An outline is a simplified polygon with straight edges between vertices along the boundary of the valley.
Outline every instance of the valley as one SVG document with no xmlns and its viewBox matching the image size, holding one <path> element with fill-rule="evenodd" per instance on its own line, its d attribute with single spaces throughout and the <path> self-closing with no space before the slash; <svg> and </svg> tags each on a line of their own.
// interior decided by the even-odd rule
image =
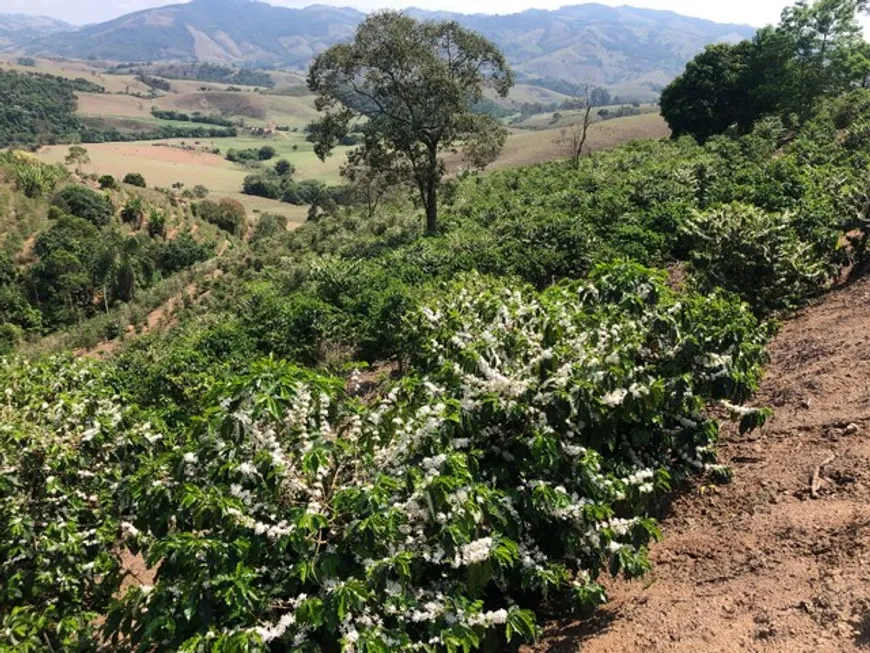
<svg viewBox="0 0 870 653">
<path fill-rule="evenodd" d="M 83 171 L 97 175 L 109 174 L 121 179 L 127 172 L 139 172 L 155 186 L 167 188 L 180 183 L 189 188 L 202 184 L 217 197 L 228 197 L 242 202 L 253 213 L 270 212 L 287 217 L 293 225 L 306 221 L 307 208 L 242 194 L 242 183 L 251 170 L 226 160 L 220 152 L 268 145 L 276 149 L 276 158 L 291 162 L 300 180 L 316 180 L 328 185 L 341 184 L 340 170 L 345 163 L 345 151 L 340 148 L 327 161 L 320 162 L 306 138 L 305 127 L 318 116 L 312 95 L 305 89 L 303 73 L 268 73 L 278 81 L 291 86 L 277 86 L 272 90 L 241 86 L 229 93 L 222 84 L 171 78 L 169 91 L 155 92 L 135 75 L 112 73 L 83 61 L 36 59 L 33 66 L 20 66 L 13 57 L 0 60 L 0 66 L 14 71 L 57 75 L 71 80 L 83 78 L 106 89 L 105 93 L 77 92 L 77 114 L 90 123 L 131 133 L 176 126 L 180 123 L 155 117 L 153 111 L 198 112 L 208 115 L 219 115 L 239 126 L 237 138 L 184 138 L 86 144 L 91 161 Z M 515 87 L 507 98 L 495 100 L 506 114 L 510 132 L 503 153 L 490 167 L 496 169 L 546 162 L 565 156 L 563 130 L 582 120 L 582 110 L 558 111 L 558 105 L 571 101 L 570 96 L 528 84 Z M 599 112 L 617 112 L 631 105 L 614 105 L 595 109 L 588 145 L 591 152 L 641 138 L 660 138 L 669 134 L 654 105 L 643 105 L 637 110 L 641 115 L 603 120 Z M 68 148 L 64 144 L 42 147 L 37 155 L 48 164 L 63 163 Z M 463 167 L 460 159 L 447 160 L 454 172 Z M 177 66 L 176 76 L 186 67 Z"/>
</svg>

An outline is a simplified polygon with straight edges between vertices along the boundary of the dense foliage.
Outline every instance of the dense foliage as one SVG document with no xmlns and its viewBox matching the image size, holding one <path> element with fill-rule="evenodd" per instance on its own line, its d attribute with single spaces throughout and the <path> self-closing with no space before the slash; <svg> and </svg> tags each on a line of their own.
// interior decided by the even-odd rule
<svg viewBox="0 0 870 653">
<path fill-rule="evenodd" d="M 124 176 L 123 183 L 142 188 L 146 188 L 146 182 L 144 176 L 140 173 L 129 173 Z"/>
<path fill-rule="evenodd" d="M 225 231 L 234 235 L 243 236 L 247 230 L 247 217 L 245 208 L 241 203 L 235 200 L 225 198 L 218 201 L 204 200 L 194 205 L 194 211 L 197 216 Z"/>
<path fill-rule="evenodd" d="M 709 46 L 688 65 L 686 71 L 663 91 L 661 99 L 662 112 L 676 136 L 690 134 L 702 141 L 735 125 L 743 131 L 749 130 L 759 118 L 773 114 L 788 120 L 805 121 L 815 113 L 821 98 L 836 96 L 856 86 L 866 87 L 870 76 L 870 44 L 864 41 L 857 13 L 867 8 L 864 0 L 816 0 L 812 2 L 803 1 L 784 10 L 780 25 L 761 29 L 754 38 L 734 45 L 718 44 Z"/>
<path fill-rule="evenodd" d="M 239 163 L 262 161 L 266 161 L 272 159 L 277 154 L 273 146 L 265 145 L 259 148 L 238 149 L 230 148 L 227 152 L 225 158 L 229 161 Z"/>
<path fill-rule="evenodd" d="M 184 235 L 166 241 L 166 212 L 139 195 L 126 195 L 111 176 L 101 179 L 102 193 L 67 181 L 69 174 L 60 166 L 46 166 L 27 153 L 0 153 L 0 171 L 11 175 L 24 203 L 17 206 L 6 204 L 8 196 L 0 192 L 0 216 L 8 206 L 12 209 L 12 220 L 22 220 L 25 210 L 37 216 L 30 225 L 20 224 L 21 234 L 6 233 L 0 260 L 0 350 L 4 354 L 26 339 L 31 339 L 108 311 L 115 305 L 132 301 L 138 292 L 213 255 L 213 245 L 188 241 Z M 112 201 L 113 196 L 126 198 L 116 204 Z M 78 156 L 87 153 L 79 147 Z M 63 184 L 59 191 L 53 192 L 58 184 Z"/>
<path fill-rule="evenodd" d="M 649 567 L 646 548 L 659 534 L 650 508 L 687 476 L 706 473 L 727 481 L 729 471 L 716 465 L 717 415 L 729 415 L 744 431 L 762 424 L 768 412 L 744 407 L 761 374 L 772 318 L 823 291 L 848 266 L 866 264 L 870 220 L 866 171 L 870 153 L 870 91 L 856 91 L 830 101 L 798 128 L 776 118 L 757 121 L 751 133 L 637 143 L 582 159 L 482 175 L 465 174 L 443 187 L 440 229 L 427 237 L 415 211 L 400 203 L 368 215 L 349 209 L 289 232 L 273 215 L 254 224 L 252 244 L 227 257 L 198 303 L 177 314 L 171 330 L 144 335 L 108 361 L 11 360 L 0 370 L 0 645 L 14 650 L 74 650 L 361 651 L 504 651 L 534 637 L 547 614 L 584 614 L 606 599 L 601 574 L 642 575 Z M 37 238 L 33 248 L 57 313 L 36 311 L 36 319 L 61 320 L 67 307 L 94 310 L 93 244 L 121 231 L 62 214 Z M 155 244 L 160 270 L 182 269 L 207 254 L 189 233 Z M 0 259 L 4 301 L 28 296 L 13 262 Z M 119 264 L 111 288 L 123 298 L 128 278 Z M 218 217 L 222 205 L 204 200 L 196 212 Z M 141 208 L 127 200 L 122 211 L 142 217 Z"/>
<path fill-rule="evenodd" d="M 147 75 L 143 73 L 139 73 L 136 77 L 136 79 L 151 88 L 167 92 L 171 89 L 171 83 L 167 80 L 159 77 Z"/>
<path fill-rule="evenodd" d="M 46 75 L 20 73 L 0 69 L 0 147 L 16 144 L 28 144 L 49 142 L 71 138 L 80 128 L 75 112 L 77 104 L 73 84 L 67 80 Z"/>
<path fill-rule="evenodd" d="M 244 178 L 242 189 L 244 194 L 278 200 L 299 206 L 312 206 L 315 212 L 335 213 L 339 206 L 357 204 L 362 199 L 358 187 L 349 185 L 339 186 L 328 186 L 315 178 L 298 181 L 292 178 L 296 168 L 285 160 L 278 160 L 273 167 L 261 167 Z M 257 161 L 263 154 L 255 150 L 243 150 L 249 158 L 257 154 Z M 232 156 L 237 157 L 240 152 L 231 149 Z"/>
<path fill-rule="evenodd" d="M 235 123 L 231 120 L 218 115 L 205 115 L 199 112 L 195 112 L 189 114 L 172 110 L 162 110 L 152 106 L 151 112 L 154 117 L 160 119 L 183 122 L 189 122 L 214 125 L 226 127 L 232 127 Z"/>
<path fill-rule="evenodd" d="M 156 127 L 145 126 L 141 129 L 129 130 L 123 130 L 112 127 L 108 127 L 99 122 L 93 125 L 86 122 L 82 127 L 80 134 L 80 141 L 85 143 L 124 142 L 181 138 L 197 138 L 201 139 L 214 138 L 235 138 L 238 134 L 236 127 L 226 127 L 222 128 L 197 126 L 167 125 L 160 125 Z"/>
<path fill-rule="evenodd" d="M 245 68 L 238 69 L 213 63 L 168 63 L 149 67 L 162 77 L 170 79 L 191 79 L 206 82 L 214 82 L 238 85 L 271 88 L 275 86 L 275 82 L 267 72 Z M 137 64 L 118 64 L 113 70 L 120 73 L 126 73 L 132 68 L 138 68 Z"/>
<path fill-rule="evenodd" d="M 98 227 L 103 227 L 107 225 L 114 214 L 114 208 L 109 197 L 83 186 L 71 185 L 65 188 L 54 197 L 53 204 L 64 212 L 83 219 Z"/>
<path fill-rule="evenodd" d="M 236 130 L 220 118 L 214 120 L 209 116 L 201 116 L 192 122 L 210 123 L 221 127 L 202 127 L 165 125 L 138 131 L 124 131 L 80 118 L 76 115 L 77 103 L 75 92 L 104 92 L 103 88 L 83 79 L 70 79 L 49 75 L 33 73 L 24 74 L 0 69 L 0 147 L 15 145 L 33 146 L 46 144 L 78 142 L 90 143 L 171 138 L 216 138 L 237 136 Z"/>
</svg>

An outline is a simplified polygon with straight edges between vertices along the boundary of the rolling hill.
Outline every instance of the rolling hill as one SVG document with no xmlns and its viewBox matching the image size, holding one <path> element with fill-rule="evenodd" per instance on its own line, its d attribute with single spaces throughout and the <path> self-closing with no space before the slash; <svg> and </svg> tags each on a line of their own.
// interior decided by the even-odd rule
<svg viewBox="0 0 870 653">
<path fill-rule="evenodd" d="M 8 14 L 0 13 L 0 49 L 61 32 L 74 30 L 74 27 L 62 21 L 42 16 L 32 16 L 21 14 Z"/>
<path fill-rule="evenodd" d="M 737 40 L 751 36 L 754 31 L 750 26 L 720 24 L 663 11 L 585 4 L 552 11 L 531 10 L 509 15 L 467 15 L 409 9 L 408 13 L 423 18 L 445 18 L 457 21 L 486 35 L 506 51 L 512 64 L 524 79 L 548 78 L 607 85 L 623 93 L 638 96 L 655 91 L 679 73 L 686 61 L 710 42 Z M 316 5 L 301 9 L 283 8 L 249 0 L 193 0 L 193 2 L 136 12 L 108 22 L 33 40 L 23 48 L 33 54 L 129 61 L 194 60 L 231 64 L 304 66 L 321 50 L 350 36 L 365 14 L 353 9 Z"/>
</svg>

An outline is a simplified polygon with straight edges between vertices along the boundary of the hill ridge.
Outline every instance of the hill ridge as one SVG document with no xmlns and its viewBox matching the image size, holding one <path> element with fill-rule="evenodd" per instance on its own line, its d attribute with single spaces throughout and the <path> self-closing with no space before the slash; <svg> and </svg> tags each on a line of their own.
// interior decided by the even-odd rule
<svg viewBox="0 0 870 653">
<path fill-rule="evenodd" d="M 419 18 L 450 18 L 482 33 L 502 48 L 521 78 L 547 78 L 607 85 L 623 95 L 649 98 L 681 71 L 687 61 L 709 43 L 750 37 L 755 29 L 747 25 L 722 24 L 665 11 L 589 4 L 570 4 L 555 10 L 530 9 L 517 13 L 490 15 L 432 11 L 411 7 L 404 11 Z M 18 44 L 31 54 L 128 61 L 195 60 L 235 65 L 304 67 L 323 49 L 349 38 L 365 14 L 352 8 L 316 4 L 300 9 L 243 0 L 199 0 L 138 11 L 106 22 Z"/>
</svg>

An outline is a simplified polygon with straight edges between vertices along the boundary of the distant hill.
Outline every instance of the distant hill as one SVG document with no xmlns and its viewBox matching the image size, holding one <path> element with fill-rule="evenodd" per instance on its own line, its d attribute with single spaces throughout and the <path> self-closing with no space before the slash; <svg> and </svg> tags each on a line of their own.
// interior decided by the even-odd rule
<svg viewBox="0 0 870 653">
<path fill-rule="evenodd" d="M 127 61 L 192 60 L 220 63 L 239 63 L 266 65 L 305 65 L 319 52 L 333 44 L 348 38 L 365 15 L 355 10 L 316 5 L 303 9 L 288 9 L 250 0 L 195 0 L 187 4 L 171 5 L 132 13 L 107 22 L 84 27 L 74 32 L 37 40 L 25 45 L 28 53 Z"/>
<path fill-rule="evenodd" d="M 0 13 L 0 48 L 8 47 L 17 44 L 25 43 L 29 41 L 60 32 L 74 30 L 74 26 L 52 18 L 41 16 L 32 16 L 20 14 L 8 14 Z"/>
<path fill-rule="evenodd" d="M 757 30 L 747 25 L 722 24 L 669 12 L 629 7 L 610 7 L 598 4 L 581 4 L 550 11 L 534 9 L 511 15 L 466 15 L 410 9 L 409 13 L 418 17 L 456 20 L 488 37 L 500 46 L 518 71 L 529 76 L 607 85 L 627 92 L 631 86 L 654 88 L 664 86 L 683 70 L 686 63 L 707 44 L 723 41 L 734 42 L 751 37 Z"/>
<path fill-rule="evenodd" d="M 409 9 L 408 13 L 423 18 L 451 18 L 484 34 L 504 49 L 517 71 L 526 79 L 549 78 L 611 86 L 621 93 L 638 94 L 653 92 L 671 80 L 706 43 L 732 41 L 752 36 L 754 29 L 745 25 L 725 25 L 663 11 L 585 4 L 552 11 L 532 10 L 504 16 L 456 14 Z M 29 53 L 128 61 L 195 60 L 231 64 L 305 66 L 317 53 L 335 43 L 349 38 L 365 14 L 353 9 L 316 5 L 302 9 L 275 7 L 250 0 L 195 0 L 189 3 L 136 12 L 108 22 L 36 40 L 25 45 Z"/>
</svg>

